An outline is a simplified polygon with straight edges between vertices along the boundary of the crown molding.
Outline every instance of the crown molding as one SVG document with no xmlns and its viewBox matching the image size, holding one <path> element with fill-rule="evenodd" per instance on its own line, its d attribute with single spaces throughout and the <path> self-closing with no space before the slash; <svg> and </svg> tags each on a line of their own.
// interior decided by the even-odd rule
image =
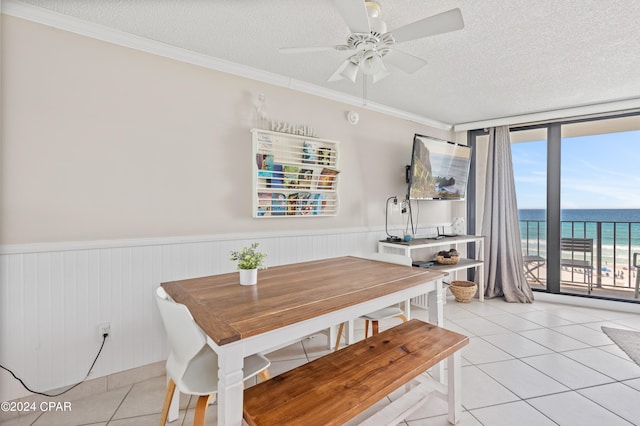
<svg viewBox="0 0 640 426">
<path fill-rule="evenodd" d="M 582 117 L 597 116 L 603 114 L 611 114 L 635 111 L 640 109 L 640 98 L 634 98 L 623 100 L 582 106 L 522 115 L 506 117 L 474 122 L 456 124 L 453 131 L 457 132 L 508 125 L 526 125 L 571 119 Z"/>
<path fill-rule="evenodd" d="M 106 42 L 159 56 L 258 81 L 290 89 L 384 114 L 442 130 L 452 131 L 453 125 L 424 117 L 380 104 L 368 102 L 364 105 L 361 98 L 345 94 L 319 86 L 293 79 L 288 77 L 216 58 L 131 34 L 31 5 L 14 0 L 2 0 L 0 5 L 2 13 L 8 15 Z"/>
</svg>

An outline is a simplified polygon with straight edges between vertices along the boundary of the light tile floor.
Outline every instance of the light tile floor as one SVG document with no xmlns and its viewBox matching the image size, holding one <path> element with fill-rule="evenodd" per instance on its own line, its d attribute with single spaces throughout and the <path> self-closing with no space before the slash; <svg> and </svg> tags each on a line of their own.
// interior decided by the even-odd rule
<svg viewBox="0 0 640 426">
<path fill-rule="evenodd" d="M 640 425 L 640 368 L 601 332 L 600 327 L 605 326 L 640 330 L 640 315 L 557 304 L 539 301 L 529 304 L 509 304 L 497 299 L 460 304 L 448 299 L 445 309 L 445 327 L 470 336 L 470 344 L 462 351 L 463 415 L 459 425 L 513 426 L 572 425 Z M 5 421 L 2 425 L 68 426 L 81 425 L 157 425 L 165 388 L 165 377 L 161 376 L 73 402 L 72 412 L 35 414 Z M 320 334 L 266 355 L 272 360 L 271 374 L 275 375 L 328 353 L 326 336 Z M 448 424 L 445 402 L 435 399 L 405 420 L 404 426 Z M 190 425 L 193 420 L 194 402 L 183 396 L 181 403 L 180 418 L 172 425 Z M 206 424 L 216 424 L 216 407 L 209 407 Z M 415 317 L 427 319 L 427 311 L 415 308 L 411 311 Z M 363 321 L 356 321 L 356 338 L 363 337 Z M 372 411 L 398 396 L 394 393 L 378 404 Z M 381 323 L 382 329 L 395 325 L 396 319 Z"/>
</svg>

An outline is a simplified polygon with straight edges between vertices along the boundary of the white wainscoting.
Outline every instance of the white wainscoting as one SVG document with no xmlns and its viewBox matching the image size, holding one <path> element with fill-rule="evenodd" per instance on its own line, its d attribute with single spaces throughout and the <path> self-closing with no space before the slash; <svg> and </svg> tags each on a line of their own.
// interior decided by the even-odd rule
<svg viewBox="0 0 640 426">
<path fill-rule="evenodd" d="M 377 240 L 385 236 L 384 231 L 365 229 L 351 229 L 280 236 L 267 234 L 203 236 L 184 238 L 85 242 L 1 247 L 0 256 L 0 363 L 13 371 L 34 390 L 45 391 L 71 385 L 83 379 L 100 346 L 101 338 L 98 333 L 98 324 L 111 321 L 111 334 L 90 377 L 95 378 L 167 359 L 167 347 L 163 329 L 153 298 L 154 290 L 161 282 L 235 271 L 235 264 L 228 260 L 230 250 L 236 250 L 255 241 L 260 242 L 260 248 L 268 254 L 267 264 L 271 266 L 346 255 L 364 255 L 377 249 Z M 0 378 L 0 401 L 11 400 L 30 394 L 3 369 Z"/>
</svg>

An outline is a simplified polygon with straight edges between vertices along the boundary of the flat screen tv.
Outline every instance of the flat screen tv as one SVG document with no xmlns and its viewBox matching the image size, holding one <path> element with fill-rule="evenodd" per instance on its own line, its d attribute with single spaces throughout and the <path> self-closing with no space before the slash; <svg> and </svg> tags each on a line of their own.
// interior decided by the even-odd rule
<svg viewBox="0 0 640 426">
<path fill-rule="evenodd" d="M 408 175 L 409 185 L 408 198 L 415 200 L 464 200 L 466 194 L 471 158 L 471 147 L 417 134 L 414 137 L 411 164 Z"/>
</svg>

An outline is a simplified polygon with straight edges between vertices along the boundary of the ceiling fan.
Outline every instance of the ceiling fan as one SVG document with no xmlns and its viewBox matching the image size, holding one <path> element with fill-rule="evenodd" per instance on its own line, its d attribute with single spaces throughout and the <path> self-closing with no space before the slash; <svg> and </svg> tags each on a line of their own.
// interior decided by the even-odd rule
<svg viewBox="0 0 640 426">
<path fill-rule="evenodd" d="M 401 70 L 407 73 L 414 73 L 427 64 L 425 60 L 394 48 L 398 44 L 404 42 L 462 29 L 464 24 L 460 9 L 454 9 L 416 21 L 391 31 L 387 32 L 386 23 L 380 18 L 381 8 L 379 4 L 373 1 L 353 0 L 333 0 L 334 4 L 346 23 L 351 33 L 348 37 L 345 45 L 318 47 L 291 47 L 278 49 L 282 53 L 304 53 L 334 50 L 352 53 L 337 69 L 327 81 L 335 81 L 346 78 L 355 83 L 359 71 L 372 77 L 374 83 L 390 74 L 385 64 Z"/>
</svg>

